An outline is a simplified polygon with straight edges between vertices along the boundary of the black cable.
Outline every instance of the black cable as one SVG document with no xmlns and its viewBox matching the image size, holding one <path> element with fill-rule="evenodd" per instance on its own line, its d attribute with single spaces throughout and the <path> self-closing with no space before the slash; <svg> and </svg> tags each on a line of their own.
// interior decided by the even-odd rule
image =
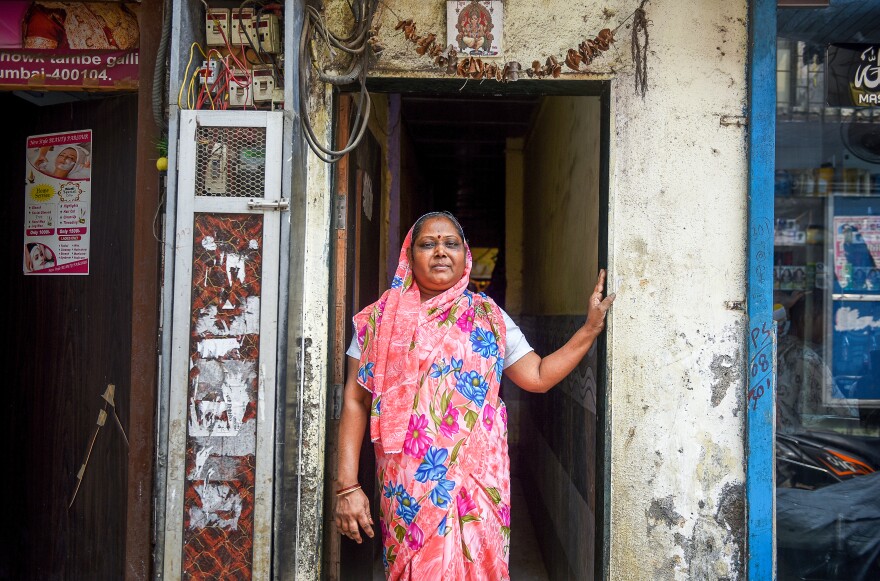
<svg viewBox="0 0 880 581">
<path fill-rule="evenodd" d="M 245 52 L 245 58 L 249 64 L 258 65 L 266 64 L 262 57 L 261 51 L 254 44 L 246 28 L 241 25 L 242 14 L 245 7 L 250 4 L 256 5 L 258 2 L 255 0 L 244 0 L 239 7 L 239 26 L 250 46 L 257 55 L 259 62 L 255 62 L 251 60 L 246 51 Z M 264 4 L 260 1 L 260 11 L 262 11 Z M 257 31 L 257 37 L 259 42 L 259 31 Z"/>
<path fill-rule="evenodd" d="M 166 133 L 165 129 L 164 100 L 166 84 L 166 71 L 168 51 L 170 40 L 172 14 L 171 10 L 172 0 L 164 0 L 163 6 L 162 31 L 154 68 L 152 91 L 152 110 L 155 124 L 160 129 L 162 134 Z"/>
<path fill-rule="evenodd" d="M 361 129 L 349 137 L 349 140 L 345 147 L 339 150 L 334 150 L 323 146 L 315 134 L 308 117 L 307 105 L 308 97 L 307 89 L 308 85 L 308 63 L 300 63 L 301 81 L 300 116 L 302 124 L 305 130 L 304 135 L 308 144 L 315 154 L 323 161 L 327 163 L 333 163 L 357 146 L 367 123 L 363 123 Z M 364 120 L 368 119 L 370 106 L 369 95 L 362 89 L 358 105 L 355 126 L 360 121 L 362 112 L 366 109 Z M 366 107 L 363 106 L 366 99 Z"/>
<path fill-rule="evenodd" d="M 357 11 L 350 5 L 356 24 L 346 38 L 335 34 L 328 29 L 324 18 L 313 6 L 307 6 L 300 42 L 299 86 L 300 94 L 300 118 L 304 136 L 307 143 L 317 157 L 326 163 L 333 163 L 358 146 L 362 139 L 368 126 L 371 109 L 371 99 L 366 87 L 366 79 L 373 54 L 368 42 L 370 27 L 378 6 L 378 0 L 358 0 Z M 309 75 L 313 66 L 318 80 L 336 86 L 343 86 L 359 80 L 359 98 L 357 102 L 353 129 L 346 144 L 340 149 L 335 150 L 322 144 L 315 133 L 308 116 L 308 101 Z M 331 56 L 335 56 L 334 47 L 352 56 L 348 68 L 341 75 L 327 75 L 320 68 L 317 62 L 317 55 L 307 49 L 308 40 L 313 36 L 326 44 Z"/>
</svg>

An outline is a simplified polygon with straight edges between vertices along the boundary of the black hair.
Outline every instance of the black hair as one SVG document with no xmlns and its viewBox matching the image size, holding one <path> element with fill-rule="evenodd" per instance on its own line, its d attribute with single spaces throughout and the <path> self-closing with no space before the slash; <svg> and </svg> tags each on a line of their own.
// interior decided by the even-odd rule
<svg viewBox="0 0 880 581">
<path fill-rule="evenodd" d="M 412 241 L 414 242 L 418 237 L 425 223 L 431 219 L 440 218 L 444 218 L 448 220 L 453 224 L 462 240 L 462 242 L 466 242 L 463 230 L 458 220 L 448 211 L 435 211 L 424 214 L 416 221 L 412 229 Z"/>
</svg>

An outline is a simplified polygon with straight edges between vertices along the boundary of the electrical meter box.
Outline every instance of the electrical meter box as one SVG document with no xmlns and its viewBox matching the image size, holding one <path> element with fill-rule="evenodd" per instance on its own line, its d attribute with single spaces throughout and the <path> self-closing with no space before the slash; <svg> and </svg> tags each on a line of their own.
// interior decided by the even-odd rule
<svg viewBox="0 0 880 581">
<path fill-rule="evenodd" d="M 231 26 L 232 36 L 230 40 L 231 44 L 238 46 L 244 45 L 247 46 L 249 42 L 256 46 L 257 42 L 255 35 L 254 20 L 254 8 L 233 8 L 231 11 Z"/>
<path fill-rule="evenodd" d="M 268 102 L 272 101 L 275 87 L 274 69 L 270 66 L 253 66 L 252 73 L 253 102 Z"/>
<path fill-rule="evenodd" d="M 202 64 L 198 74 L 198 79 L 200 84 L 206 84 L 210 87 L 213 87 L 217 80 L 220 67 L 220 61 L 212 58 L 207 61 L 202 60 Z"/>
<path fill-rule="evenodd" d="M 265 148 L 241 148 L 238 157 L 237 173 L 240 179 L 249 179 L 252 181 L 258 181 L 265 171 Z"/>
<path fill-rule="evenodd" d="M 278 17 L 273 14 L 260 16 L 259 20 L 254 20 L 254 26 L 259 40 L 254 41 L 262 51 L 266 53 L 277 54 L 281 52 L 281 40 Z"/>
<path fill-rule="evenodd" d="M 205 164 L 203 181 L 205 194 L 221 194 L 226 193 L 227 187 L 227 168 L 228 164 L 227 149 L 227 145 L 220 143 L 215 143 L 210 146 Z"/>
<path fill-rule="evenodd" d="M 254 103 L 254 94 L 251 76 L 245 71 L 238 69 L 230 69 L 231 77 L 229 81 L 228 98 L 230 107 L 245 107 Z"/>
<path fill-rule="evenodd" d="M 206 24 L 205 28 L 206 42 L 207 46 L 226 46 L 226 39 L 229 39 L 230 23 L 230 10 L 221 8 L 209 8 L 206 13 Z"/>
</svg>

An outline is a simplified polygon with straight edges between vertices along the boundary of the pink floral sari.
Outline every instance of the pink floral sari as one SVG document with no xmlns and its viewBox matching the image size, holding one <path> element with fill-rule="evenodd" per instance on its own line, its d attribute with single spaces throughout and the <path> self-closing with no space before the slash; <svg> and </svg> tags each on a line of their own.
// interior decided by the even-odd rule
<svg viewBox="0 0 880 581">
<path fill-rule="evenodd" d="M 489 297 L 466 290 L 472 263 L 469 248 L 464 276 L 455 286 L 422 304 L 406 254 L 411 242 L 411 230 L 405 239 L 393 285 L 377 302 L 353 317 L 362 353 L 357 381 L 372 393 L 371 434 L 377 457 L 377 471 L 382 490 L 379 515 L 383 542 L 383 560 L 388 580 L 509 580 L 510 492 L 506 409 L 498 394 L 504 359 L 506 329 L 500 310 Z"/>
</svg>

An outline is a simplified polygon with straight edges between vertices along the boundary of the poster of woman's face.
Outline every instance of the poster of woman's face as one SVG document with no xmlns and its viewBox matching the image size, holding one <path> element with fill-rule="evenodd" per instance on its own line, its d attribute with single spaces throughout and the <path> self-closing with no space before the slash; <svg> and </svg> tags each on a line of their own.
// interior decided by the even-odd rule
<svg viewBox="0 0 880 581">
<path fill-rule="evenodd" d="M 91 143 L 86 143 L 36 147 L 27 149 L 27 157 L 30 167 L 29 181 L 33 181 L 33 172 L 35 171 L 52 178 L 63 180 L 85 180 L 90 179 L 91 156 Z"/>
<path fill-rule="evenodd" d="M 93 156 L 91 129 L 28 136 L 24 145 L 25 163 L 23 163 L 25 216 L 23 233 L 25 246 L 24 275 L 88 275 L 91 222 L 90 216 L 91 198 L 91 171 Z"/>
<path fill-rule="evenodd" d="M 55 256 L 53 251 L 47 245 L 40 243 L 27 243 L 25 246 L 25 253 L 24 257 L 25 263 L 25 272 L 32 272 L 41 270 L 55 266 Z"/>
</svg>

